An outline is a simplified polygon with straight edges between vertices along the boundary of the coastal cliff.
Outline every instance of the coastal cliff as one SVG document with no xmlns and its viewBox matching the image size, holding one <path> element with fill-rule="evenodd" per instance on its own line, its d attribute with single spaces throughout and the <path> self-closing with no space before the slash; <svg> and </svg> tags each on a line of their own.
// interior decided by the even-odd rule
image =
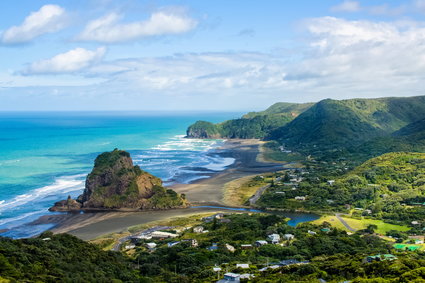
<svg viewBox="0 0 425 283">
<path fill-rule="evenodd" d="M 84 193 L 75 200 L 71 198 L 57 202 L 48 210 L 53 211 L 103 210 L 151 210 L 187 207 L 189 205 L 184 195 L 178 194 L 172 190 L 164 188 L 160 179 L 140 169 L 138 165 L 134 166 L 129 153 L 121 150 L 115 149 L 114 151 L 102 153 L 96 158 L 92 172 L 87 176 Z"/>
</svg>

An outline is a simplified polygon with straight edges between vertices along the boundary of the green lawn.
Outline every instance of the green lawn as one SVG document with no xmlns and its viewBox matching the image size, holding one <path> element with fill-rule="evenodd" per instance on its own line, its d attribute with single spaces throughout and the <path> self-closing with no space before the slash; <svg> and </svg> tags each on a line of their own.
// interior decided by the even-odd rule
<svg viewBox="0 0 425 283">
<path fill-rule="evenodd" d="M 324 222 L 328 222 L 335 228 L 343 230 L 348 231 L 344 225 L 334 216 L 326 215 L 325 215 L 320 218 L 316 220 L 311 222 L 313 224 L 320 225 Z"/>
<path fill-rule="evenodd" d="M 368 225 L 374 224 L 379 228 L 374 232 L 385 235 L 386 232 L 392 230 L 402 231 L 406 231 L 410 229 L 409 227 L 405 226 L 397 225 L 386 223 L 380 220 L 366 219 L 365 218 L 361 219 L 357 219 L 341 217 L 346 221 L 348 225 L 354 229 L 359 230 L 366 229 Z M 322 216 L 321 218 L 311 223 L 319 225 L 326 221 L 330 223 L 334 227 L 342 230 L 349 231 L 335 216 Z"/>
<path fill-rule="evenodd" d="M 354 229 L 358 230 L 365 229 L 370 225 L 376 225 L 378 228 L 375 232 L 379 234 L 384 234 L 389 231 L 391 230 L 404 231 L 408 231 L 410 228 L 407 226 L 396 225 L 383 222 L 382 220 L 378 220 L 368 219 L 363 218 L 359 220 L 359 219 L 348 218 L 346 217 L 342 217 L 347 223 L 349 225 Z"/>
<path fill-rule="evenodd" d="M 407 250 L 412 251 L 418 250 L 422 248 L 422 245 L 417 245 L 401 244 L 395 244 L 393 247 L 397 249 L 403 250 Z"/>
</svg>

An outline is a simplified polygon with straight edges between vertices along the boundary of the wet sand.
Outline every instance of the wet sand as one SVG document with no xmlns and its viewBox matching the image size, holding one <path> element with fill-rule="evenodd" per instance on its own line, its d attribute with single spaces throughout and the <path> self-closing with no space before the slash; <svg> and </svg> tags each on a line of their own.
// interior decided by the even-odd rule
<svg viewBox="0 0 425 283">
<path fill-rule="evenodd" d="M 159 220 L 163 220 L 175 217 L 186 216 L 207 212 L 223 211 L 218 208 L 186 208 L 161 211 L 129 212 L 102 212 L 78 214 L 65 213 L 57 215 L 45 215 L 32 224 L 49 224 L 54 223 L 57 225 L 51 230 L 56 233 L 70 233 L 84 240 L 90 240 L 105 234 L 120 232 L 131 226 L 137 225 Z M 265 162 L 257 162 L 257 156 L 259 153 L 259 146 L 261 143 L 257 140 L 231 140 L 226 142 L 222 149 L 223 149 L 226 155 L 235 158 L 235 163 L 225 170 L 207 179 L 202 179 L 190 184 L 180 184 L 172 186 L 175 191 L 186 194 L 187 199 L 194 205 L 210 205 L 223 206 L 223 196 L 224 184 L 230 181 L 243 177 L 251 175 L 282 170 L 282 164 Z"/>
</svg>

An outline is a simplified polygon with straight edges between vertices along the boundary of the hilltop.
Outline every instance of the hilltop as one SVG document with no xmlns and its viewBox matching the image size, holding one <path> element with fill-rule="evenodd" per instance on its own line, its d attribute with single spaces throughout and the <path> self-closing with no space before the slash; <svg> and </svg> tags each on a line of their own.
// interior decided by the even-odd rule
<svg viewBox="0 0 425 283">
<path fill-rule="evenodd" d="M 425 118 L 425 96 L 418 97 L 398 98 L 363 99 L 335 100 L 328 99 L 320 101 L 289 123 L 269 133 L 266 139 L 278 140 L 288 145 L 310 145 L 314 144 L 321 147 L 332 146 L 349 146 L 363 143 L 374 138 L 388 136 L 406 126 Z"/>
<path fill-rule="evenodd" d="M 415 97 L 394 97 L 371 99 L 354 99 L 340 100 L 326 99 L 316 103 L 297 104 L 285 103 L 276 103 L 263 112 L 251 112 L 238 119 L 230 120 L 215 124 L 203 121 L 199 121 L 189 127 L 187 131 L 187 137 L 192 138 L 257 138 L 269 141 L 275 141 L 287 148 L 307 154 L 316 154 L 325 155 L 336 151 L 365 155 L 362 159 L 392 151 L 421 151 L 425 149 L 425 95 Z"/>
<path fill-rule="evenodd" d="M 111 152 L 106 152 L 101 154 L 96 158 L 92 172 L 87 176 L 84 193 L 75 200 L 70 198 L 56 203 L 50 210 L 53 211 L 64 211 L 100 209 L 104 210 L 113 209 L 130 209 L 135 210 L 164 209 L 182 207 L 187 207 L 188 205 L 184 195 L 180 195 L 170 189 L 164 188 L 160 179 L 140 169 L 139 165 L 134 166 L 129 153 L 121 150 L 116 149 Z"/>
</svg>

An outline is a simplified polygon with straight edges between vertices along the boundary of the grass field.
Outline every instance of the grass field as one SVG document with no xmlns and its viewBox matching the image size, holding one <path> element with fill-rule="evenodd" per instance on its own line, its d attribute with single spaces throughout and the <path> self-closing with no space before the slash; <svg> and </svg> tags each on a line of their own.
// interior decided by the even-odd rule
<svg viewBox="0 0 425 283">
<path fill-rule="evenodd" d="M 334 216 L 326 215 L 325 215 L 320 218 L 316 220 L 311 222 L 313 224 L 319 225 L 323 223 L 324 222 L 328 222 L 335 228 L 343 230 L 348 231 L 344 225 Z"/>
<path fill-rule="evenodd" d="M 365 218 L 361 219 L 357 219 L 342 217 L 347 223 L 349 225 L 353 228 L 357 230 L 365 229 L 370 225 L 376 225 L 378 228 L 375 232 L 379 234 L 384 234 L 389 231 L 391 230 L 404 231 L 408 231 L 410 228 L 406 226 L 397 225 L 386 223 L 380 220 L 366 219 Z"/>
<path fill-rule="evenodd" d="M 403 244 L 395 244 L 393 247 L 397 249 L 404 250 L 414 251 L 423 248 L 423 245 L 419 245 Z"/>
<path fill-rule="evenodd" d="M 380 220 L 366 219 L 355 219 L 346 217 L 342 217 L 347 223 L 351 228 L 358 230 L 366 229 L 370 225 L 375 225 L 379 228 L 374 232 L 385 235 L 386 232 L 392 230 L 402 231 L 406 231 L 410 229 L 409 227 L 405 226 L 389 224 L 384 222 Z M 349 231 L 335 216 L 322 216 L 321 218 L 312 222 L 314 224 L 321 224 L 326 221 L 330 223 L 334 227 L 342 230 Z"/>
</svg>

